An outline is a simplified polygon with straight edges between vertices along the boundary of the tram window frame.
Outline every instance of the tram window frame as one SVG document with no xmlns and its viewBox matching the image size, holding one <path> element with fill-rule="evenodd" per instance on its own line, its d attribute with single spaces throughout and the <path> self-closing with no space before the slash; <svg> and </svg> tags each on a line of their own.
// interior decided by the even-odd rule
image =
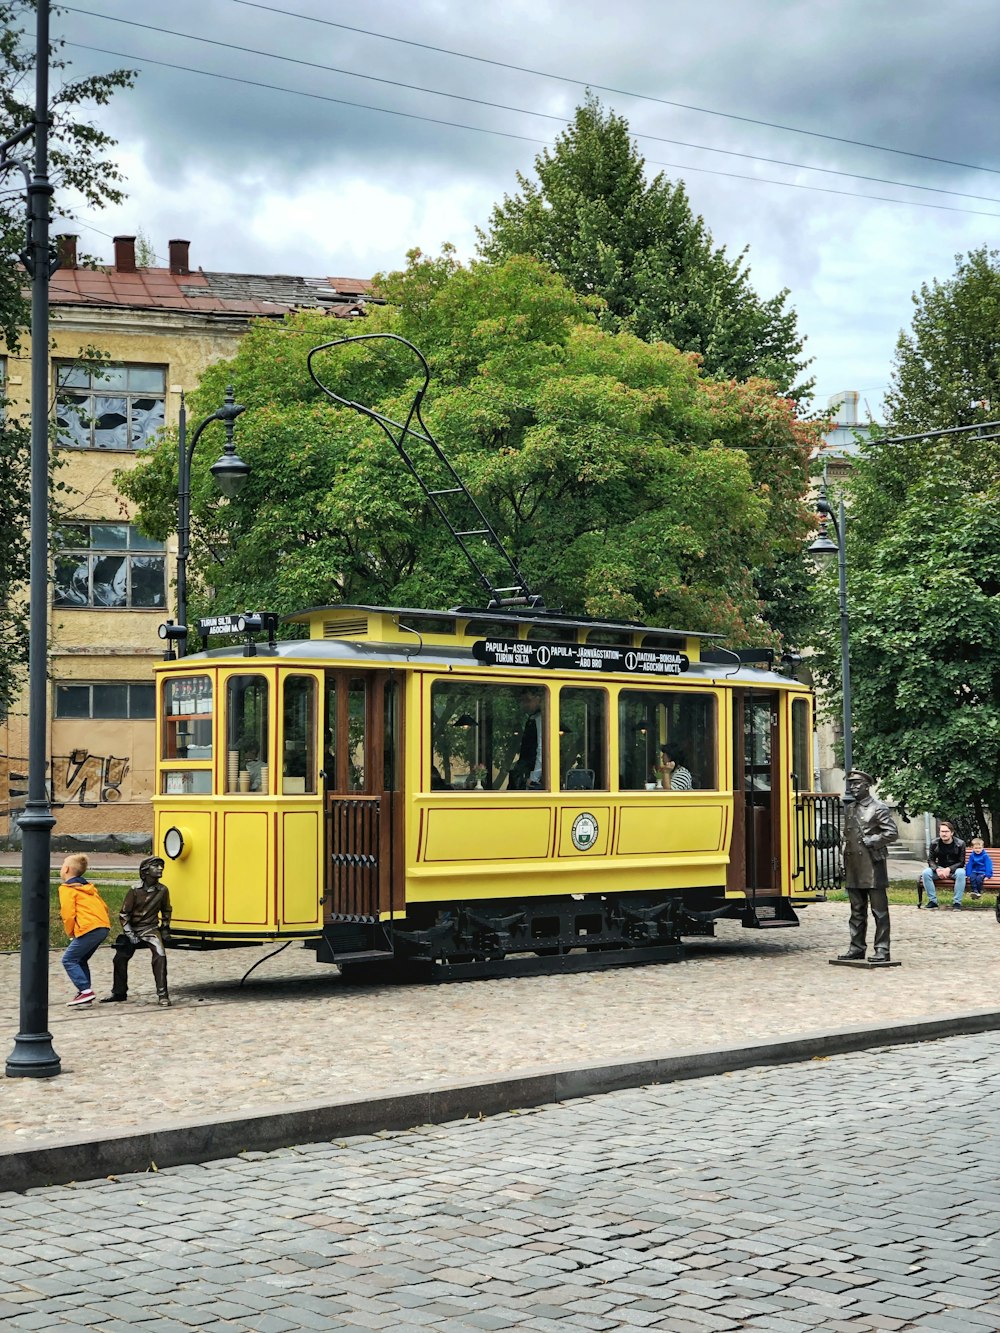
<svg viewBox="0 0 1000 1333">
<path fill-rule="evenodd" d="M 450 677 L 432 681 L 427 748 L 429 759 L 429 776 L 425 791 L 549 791 L 551 787 L 551 689 L 533 678 L 514 681 L 474 681 Z M 522 702 L 525 693 L 540 695 L 542 772 L 540 785 L 522 786 L 517 767 L 529 716 Z"/>
<path fill-rule="evenodd" d="M 282 795 L 317 795 L 316 739 L 318 722 L 317 695 L 317 681 L 312 675 L 295 673 L 284 676 L 282 683 Z"/>
<path fill-rule="evenodd" d="M 791 734 L 792 770 L 800 792 L 812 791 L 813 781 L 811 756 L 812 748 L 810 705 L 808 700 L 800 697 L 791 699 Z"/>
<path fill-rule="evenodd" d="M 571 686 L 560 687 L 558 698 L 559 714 L 559 769 L 561 790 L 581 789 L 609 791 L 609 734 L 610 696 L 607 688 Z M 568 715 L 564 705 L 583 707 L 585 711 L 582 728 L 578 718 Z M 591 712 L 596 709 L 596 718 Z"/>
<path fill-rule="evenodd" d="M 225 682 L 226 794 L 261 796 L 268 794 L 270 783 L 269 718 L 271 681 L 266 675 L 248 672 L 229 675 Z M 247 707 L 248 695 L 253 707 Z"/>
<path fill-rule="evenodd" d="M 660 786 L 660 746 L 673 742 L 682 751 L 692 776 L 692 791 L 719 791 L 718 722 L 718 697 L 713 693 L 686 689 L 638 688 L 628 687 L 620 690 L 618 695 L 619 791 L 633 791 L 655 789 L 671 791 Z M 637 762 L 642 764 L 644 775 L 640 781 L 635 775 Z M 700 719 L 693 711 L 696 706 L 702 711 Z M 641 761 L 638 756 L 640 747 L 643 751 Z"/>
<path fill-rule="evenodd" d="M 171 675 L 164 680 L 161 695 L 161 762 L 189 761 L 211 761 L 213 757 L 214 683 L 210 674 L 200 672 L 187 675 Z"/>
</svg>

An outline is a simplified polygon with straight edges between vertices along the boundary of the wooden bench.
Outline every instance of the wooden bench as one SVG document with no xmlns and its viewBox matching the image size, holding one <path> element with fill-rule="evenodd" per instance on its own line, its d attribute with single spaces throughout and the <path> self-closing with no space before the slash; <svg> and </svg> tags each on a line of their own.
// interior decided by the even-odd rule
<svg viewBox="0 0 1000 1333">
<path fill-rule="evenodd" d="M 1000 848 L 994 847 L 984 847 L 984 850 L 988 855 L 994 868 L 994 874 L 983 881 L 983 893 L 991 892 L 998 893 L 997 910 L 998 920 L 1000 920 Z M 916 883 L 918 908 L 922 907 L 924 892 L 921 872 L 926 868 L 926 864 L 917 875 Z M 939 885 L 949 886 L 953 881 L 938 881 Z M 968 858 L 969 851 L 968 846 L 965 852 Z"/>
</svg>

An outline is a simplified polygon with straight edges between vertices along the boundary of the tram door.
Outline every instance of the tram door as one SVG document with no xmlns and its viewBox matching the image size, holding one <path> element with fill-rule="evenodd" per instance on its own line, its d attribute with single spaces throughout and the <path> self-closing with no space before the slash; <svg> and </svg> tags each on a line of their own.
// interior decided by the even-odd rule
<svg viewBox="0 0 1000 1333">
<path fill-rule="evenodd" d="M 778 698 L 777 693 L 746 690 L 734 692 L 733 782 L 734 798 L 734 835 L 727 888 L 744 891 L 750 896 L 778 891 L 780 884 L 780 856 L 778 825 L 779 759 Z"/>
<path fill-rule="evenodd" d="M 405 908 L 402 764 L 402 682 L 393 671 L 357 671 L 331 669 L 325 670 L 324 707 L 324 763 L 326 870 L 324 889 L 324 921 L 377 921 L 381 913 L 401 911 Z"/>
</svg>

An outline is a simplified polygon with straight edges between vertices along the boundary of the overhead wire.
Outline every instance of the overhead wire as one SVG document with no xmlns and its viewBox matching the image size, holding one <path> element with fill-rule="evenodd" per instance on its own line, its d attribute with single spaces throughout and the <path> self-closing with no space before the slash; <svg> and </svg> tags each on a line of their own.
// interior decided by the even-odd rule
<svg viewBox="0 0 1000 1333">
<path fill-rule="evenodd" d="M 499 68 L 662 105 L 833 142 L 930 161 L 940 164 L 1000 174 L 1000 169 L 979 164 L 963 163 L 909 150 L 861 141 L 795 126 L 790 126 L 754 117 L 699 106 L 636 91 L 601 84 L 595 80 L 578 78 L 515 64 L 355 26 L 266 4 L 258 0 L 231 0 L 236 4 L 380 39 Z"/>
<path fill-rule="evenodd" d="M 212 71 L 207 71 L 176 63 L 68 40 L 65 45 L 127 60 L 139 67 L 149 64 L 210 78 L 408 119 L 495 136 L 545 147 L 553 147 L 552 142 L 528 136 L 367 104 Z M 676 171 L 709 174 L 725 178 L 840 196 L 845 198 L 1000 219 L 1000 213 L 906 199 L 899 199 L 759 176 L 685 164 L 666 162 L 650 159 L 649 165 Z M 933 188 L 908 185 L 902 182 L 888 182 L 904 188 Z M 973 198 L 990 197 L 962 196 Z"/>
<path fill-rule="evenodd" d="M 185 40 L 343 76 L 437 97 L 442 97 L 488 108 L 566 124 L 565 116 L 415 84 L 252 47 L 69 6 L 61 6 L 68 11 Z M 632 130 L 636 138 L 728 156 L 863 181 L 1000 204 L 1000 198 L 953 190 L 943 187 L 896 180 L 803 163 Z M 140 59 L 115 52 L 119 58 Z M 98 50 L 102 48 L 89 47 L 84 49 Z"/>
</svg>

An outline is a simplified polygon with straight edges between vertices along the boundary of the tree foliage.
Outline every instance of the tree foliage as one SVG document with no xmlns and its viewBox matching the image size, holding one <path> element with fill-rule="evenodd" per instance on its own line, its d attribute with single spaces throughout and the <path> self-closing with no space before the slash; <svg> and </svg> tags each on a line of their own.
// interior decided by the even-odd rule
<svg viewBox="0 0 1000 1333">
<path fill-rule="evenodd" d="M 682 350 L 700 354 L 706 374 L 743 381 L 756 376 L 774 381 L 781 391 L 798 399 L 809 393 L 813 381 L 794 387 L 807 364 L 794 310 L 786 308 L 787 289 L 766 300 L 752 290 L 745 249 L 733 260 L 715 243 L 703 219 L 694 214 L 682 182 L 671 183 L 662 173 L 649 182 L 626 121 L 590 95 L 552 150 L 546 149 L 535 160 L 536 181 L 518 172 L 519 192 L 494 207 L 487 233 L 480 232 L 480 253 L 495 262 L 516 254 L 531 253 L 551 266 L 579 294 L 600 299 L 600 325 L 611 332 L 627 328 L 645 341 L 665 341 Z"/>
<path fill-rule="evenodd" d="M 433 260 L 414 252 L 405 271 L 379 280 L 390 305 L 373 309 L 360 332 L 398 332 L 427 356 L 434 378 L 423 413 L 431 430 L 548 606 L 600 616 L 636 618 L 731 633 L 737 640 L 775 635 L 763 621 L 749 571 L 800 545 L 808 524 L 801 501 L 816 429 L 797 420 L 793 405 L 762 380 L 739 385 L 704 380 L 693 357 L 627 333 L 609 334 L 561 279 L 529 256 L 462 267 L 448 252 Z M 230 380 L 248 409 L 238 422 L 238 450 L 254 469 L 240 500 L 226 504 L 214 491 L 207 470 L 222 444 L 206 433 L 194 459 L 193 512 L 197 526 L 191 602 L 218 612 L 260 606 L 282 612 L 334 601 L 426 606 L 483 603 L 483 593 L 388 440 L 375 425 L 323 398 L 304 370 L 307 350 L 347 331 L 319 313 L 254 324 L 232 361 L 209 368 L 191 402 L 191 421 L 216 409 Z M 402 420 L 422 377 L 401 344 L 360 340 L 317 357 L 323 379 L 342 395 Z M 176 480 L 174 442 L 167 440 L 119 482 L 149 533 L 162 538 L 176 526 Z"/>
<path fill-rule="evenodd" d="M 852 471 L 849 523 L 851 643 L 856 760 L 883 780 L 884 789 L 911 810 L 931 809 L 943 816 L 1000 809 L 1000 477 L 995 442 L 979 439 L 974 432 L 900 444 L 872 441 Z M 916 297 L 912 329 L 899 338 L 889 403 L 894 433 L 908 434 L 977 422 L 1000 415 L 1000 352 L 995 336 L 1000 302 L 1000 270 L 995 253 L 979 250 L 958 259 L 954 278 L 924 285 Z M 974 400 L 992 400 L 992 406 L 972 406 Z"/>
<path fill-rule="evenodd" d="M 21 670 L 27 656 L 26 611 L 21 594 L 28 577 L 29 559 L 27 536 L 29 515 L 30 435 L 27 423 L 13 414 L 10 403 L 0 396 L 0 477 L 4 478 L 0 500 L 0 718 L 4 715 L 17 690 Z M 119 169 L 108 155 L 114 141 L 85 117 L 86 107 L 105 105 L 116 90 L 131 85 L 132 73 L 124 70 L 72 80 L 66 74 L 51 99 L 50 180 L 59 190 L 59 208 L 66 216 L 65 190 L 92 208 L 122 200 Z M 0 174 L 0 336 L 9 354 L 18 352 L 29 312 L 19 258 L 25 244 L 26 212 L 23 174 L 14 168 Z M 6 140 L 34 121 L 34 39 L 22 25 L 34 6 L 0 0 L 0 139 Z M 65 72 L 68 67 L 55 43 L 51 48 L 51 69 Z M 32 140 L 13 149 L 12 157 L 32 161 Z"/>
</svg>

